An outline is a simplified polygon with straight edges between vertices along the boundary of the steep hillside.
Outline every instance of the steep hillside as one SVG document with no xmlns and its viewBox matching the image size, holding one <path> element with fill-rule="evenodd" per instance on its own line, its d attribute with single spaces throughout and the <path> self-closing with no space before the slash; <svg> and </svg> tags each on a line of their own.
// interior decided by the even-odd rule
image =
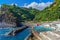
<svg viewBox="0 0 60 40">
<path fill-rule="evenodd" d="M 30 8 L 19 7 L 14 4 L 15 5 L 9 5 L 3 4 L 1 7 L 1 11 L 0 12 L 3 12 L 12 13 L 14 17 L 15 17 L 19 25 L 19 22 L 26 21 L 51 21 L 55 20 L 60 19 L 60 0 L 55 0 L 53 4 L 49 7 L 48 7 L 41 11 L 30 7 Z"/>
<path fill-rule="evenodd" d="M 38 12 L 40 13 L 36 15 L 35 20 L 42 21 L 51 21 L 55 20 L 60 19 L 60 0 L 55 0 L 53 4 L 49 7 L 46 8 L 40 12 Z"/>
</svg>

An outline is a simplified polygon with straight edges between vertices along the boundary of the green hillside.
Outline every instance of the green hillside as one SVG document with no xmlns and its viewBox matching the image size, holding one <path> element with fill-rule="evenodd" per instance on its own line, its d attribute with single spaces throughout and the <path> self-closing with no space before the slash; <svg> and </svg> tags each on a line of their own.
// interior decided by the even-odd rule
<svg viewBox="0 0 60 40">
<path fill-rule="evenodd" d="M 53 4 L 49 7 L 46 8 L 40 12 L 35 16 L 35 20 L 44 21 L 48 21 L 46 20 L 51 21 L 55 20 L 60 19 L 60 0 L 55 0 Z"/>
<path fill-rule="evenodd" d="M 59 19 L 60 19 L 60 0 L 55 0 L 53 4 L 49 7 L 48 7 L 43 10 L 38 10 L 33 8 L 29 8 L 19 7 L 15 5 L 10 5 L 2 4 L 0 12 L 0 14 L 4 12 L 7 13 L 12 13 L 17 20 L 18 22 L 27 21 L 53 21 Z"/>
</svg>

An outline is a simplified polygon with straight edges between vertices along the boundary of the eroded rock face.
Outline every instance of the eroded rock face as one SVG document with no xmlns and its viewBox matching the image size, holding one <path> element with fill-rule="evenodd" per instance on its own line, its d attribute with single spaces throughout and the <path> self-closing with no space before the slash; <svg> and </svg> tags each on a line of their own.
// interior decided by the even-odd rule
<svg viewBox="0 0 60 40">
<path fill-rule="evenodd" d="M 0 22 L 0 28 L 9 27 L 16 27 L 16 23 L 15 25 L 13 24 L 9 24 L 5 22 Z"/>
<path fill-rule="evenodd" d="M 0 12 L 1 10 L 0 15 L 0 25 L 1 23 L 0 27 L 2 27 L 6 26 L 9 27 L 9 26 L 18 27 L 22 26 L 24 24 L 21 24 L 19 18 L 15 17 L 14 13 L 9 12 L 10 9 L 8 8 L 1 8 Z M 4 25 L 4 26 L 3 26 L 3 25 Z"/>
<path fill-rule="evenodd" d="M 0 14 L 0 27 L 5 27 L 3 26 L 7 27 L 11 27 L 16 26 L 16 19 L 17 18 L 13 17 L 12 13 L 5 13 L 3 14 L 4 13 Z"/>
</svg>

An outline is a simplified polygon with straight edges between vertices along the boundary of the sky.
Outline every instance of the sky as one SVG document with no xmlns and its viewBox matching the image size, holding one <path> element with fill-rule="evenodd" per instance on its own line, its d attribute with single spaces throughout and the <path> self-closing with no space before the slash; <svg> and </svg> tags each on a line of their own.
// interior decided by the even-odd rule
<svg viewBox="0 0 60 40">
<path fill-rule="evenodd" d="M 29 8 L 30 7 L 38 9 L 42 9 L 41 10 L 48 6 L 52 4 L 54 0 L 0 0 L 0 5 L 3 4 L 17 4 L 19 6 L 25 7 Z M 46 7 L 43 7 L 44 6 Z"/>
</svg>

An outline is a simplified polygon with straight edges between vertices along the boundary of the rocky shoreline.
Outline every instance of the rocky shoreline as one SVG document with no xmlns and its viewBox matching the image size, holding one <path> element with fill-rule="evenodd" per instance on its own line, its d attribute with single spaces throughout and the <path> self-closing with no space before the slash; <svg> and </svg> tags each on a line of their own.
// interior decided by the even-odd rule
<svg viewBox="0 0 60 40">
<path fill-rule="evenodd" d="M 28 29 L 28 26 L 24 26 L 20 28 L 19 27 L 15 30 L 12 31 L 7 34 L 8 35 L 13 35 L 13 36 L 22 31 L 26 29 L 27 27 Z"/>
<path fill-rule="evenodd" d="M 46 27 L 52 27 L 57 29 L 52 32 L 57 31 L 58 32 L 59 30 L 58 31 L 59 27 L 58 28 L 57 24 L 60 24 L 60 21 L 55 21 L 51 22 L 44 22 L 38 23 L 45 26 Z M 39 40 L 32 34 L 29 36 L 28 36 L 27 40 Z M 35 24 L 37 23 L 33 23 L 31 24 Z M 58 33 L 57 33 L 57 34 L 58 34 Z"/>
<path fill-rule="evenodd" d="M 32 34 L 28 36 L 27 39 L 24 40 L 39 40 Z"/>
<path fill-rule="evenodd" d="M 11 27 L 16 27 L 16 24 L 11 24 L 4 22 L 0 22 L 0 28 L 4 28 Z"/>
</svg>

